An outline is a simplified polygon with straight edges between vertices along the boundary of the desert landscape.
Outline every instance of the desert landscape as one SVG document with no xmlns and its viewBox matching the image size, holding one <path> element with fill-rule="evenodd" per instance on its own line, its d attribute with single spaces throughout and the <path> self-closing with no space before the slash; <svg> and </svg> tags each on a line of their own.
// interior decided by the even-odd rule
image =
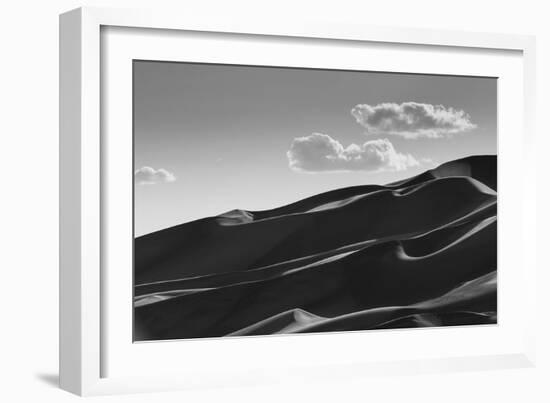
<svg viewBox="0 0 550 403">
<path fill-rule="evenodd" d="M 497 320 L 497 157 L 492 155 L 481 155 L 450 161 L 416 176 L 383 186 L 367 184 L 328 191 L 288 205 L 264 211 L 231 210 L 221 215 L 195 220 L 135 238 L 134 297 L 134 340 L 139 341 L 217 337 L 464 325 L 496 324 Z"/>
</svg>

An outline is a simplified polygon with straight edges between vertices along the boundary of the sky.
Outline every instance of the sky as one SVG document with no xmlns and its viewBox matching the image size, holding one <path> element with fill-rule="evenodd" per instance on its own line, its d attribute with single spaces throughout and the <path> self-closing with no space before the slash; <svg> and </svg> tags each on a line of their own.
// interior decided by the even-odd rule
<svg viewBox="0 0 550 403">
<path fill-rule="evenodd" d="M 390 73 L 141 61 L 134 61 L 134 223 L 135 237 L 172 226 L 235 209 L 260 210 L 281 206 L 315 194 L 342 187 L 374 183 L 382 184 L 413 176 L 447 161 L 471 155 L 497 154 L 497 78 L 420 75 Z"/>
</svg>

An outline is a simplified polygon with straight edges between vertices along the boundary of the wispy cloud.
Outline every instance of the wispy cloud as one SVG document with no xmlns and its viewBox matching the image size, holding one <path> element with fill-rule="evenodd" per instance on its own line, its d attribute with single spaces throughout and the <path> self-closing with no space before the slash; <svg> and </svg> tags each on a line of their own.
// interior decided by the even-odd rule
<svg viewBox="0 0 550 403">
<path fill-rule="evenodd" d="M 444 137 L 471 130 L 477 127 L 471 120 L 470 116 L 465 111 L 439 105 L 413 102 L 405 102 L 400 104 L 394 103 L 381 103 L 376 105 L 362 104 L 356 105 L 351 111 L 357 122 L 367 130 L 368 134 L 379 135 L 395 135 L 410 139 L 425 137 L 433 138 Z"/>
<path fill-rule="evenodd" d="M 137 169 L 134 174 L 134 180 L 136 184 L 141 185 L 152 185 L 162 183 L 172 182 L 176 180 L 175 175 L 168 171 L 162 168 L 158 169 L 153 168 L 148 166 L 144 166 L 144 167 Z"/>
<path fill-rule="evenodd" d="M 345 147 L 337 140 L 326 134 L 314 133 L 308 136 L 295 138 L 292 142 L 290 149 L 287 153 L 290 168 L 299 172 L 329 172 L 362 171 L 371 172 L 403 170 L 420 164 L 411 154 L 403 154 L 396 151 L 392 143 L 386 139 L 371 140 L 359 145 L 353 143 Z"/>
</svg>

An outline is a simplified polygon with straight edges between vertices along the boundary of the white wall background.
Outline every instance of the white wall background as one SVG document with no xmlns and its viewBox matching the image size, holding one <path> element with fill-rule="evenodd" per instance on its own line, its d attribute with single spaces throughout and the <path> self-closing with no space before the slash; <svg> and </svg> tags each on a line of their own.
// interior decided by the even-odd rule
<svg viewBox="0 0 550 403">
<path fill-rule="evenodd" d="M 550 193 L 544 186 L 548 173 L 546 150 L 549 144 L 546 124 L 550 73 L 550 26 L 544 1 L 526 0 L 515 2 L 468 0 L 452 1 L 433 0 L 349 1 L 292 1 L 280 0 L 269 2 L 237 0 L 149 1 L 114 0 L 100 2 L 59 0 L 2 2 L 0 84 L 1 123 L 0 130 L 0 185 L 0 306 L 0 399 L 7 402 L 32 401 L 58 402 L 75 401 L 76 397 L 57 389 L 58 270 L 57 227 L 58 212 L 58 14 L 81 5 L 95 5 L 115 7 L 173 7 L 184 13 L 193 13 L 225 15 L 230 18 L 233 13 L 255 16 L 268 14 L 275 20 L 289 16 L 370 24 L 535 34 L 538 41 L 538 87 L 537 102 L 539 146 L 537 163 L 539 170 L 539 259 L 543 258 L 549 215 L 543 206 L 550 205 Z M 132 402 L 176 401 L 199 402 L 271 402 L 290 401 L 351 402 L 355 401 L 390 402 L 396 401 L 473 402 L 545 402 L 550 401 L 550 361 L 548 311 L 550 307 L 549 275 L 544 271 L 539 277 L 539 365 L 534 369 L 436 375 L 403 376 L 394 378 L 381 377 L 330 384 L 315 384 L 287 387 L 265 387 L 94 398 L 101 401 Z"/>
</svg>

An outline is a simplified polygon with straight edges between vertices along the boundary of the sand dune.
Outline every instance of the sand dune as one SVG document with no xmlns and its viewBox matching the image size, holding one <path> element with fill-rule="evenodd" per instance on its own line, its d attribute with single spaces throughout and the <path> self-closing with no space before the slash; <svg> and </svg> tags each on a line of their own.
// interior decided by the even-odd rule
<svg viewBox="0 0 550 403">
<path fill-rule="evenodd" d="M 232 210 L 219 216 L 202 219 L 140 237 L 135 240 L 135 306 L 136 340 L 147 340 L 248 335 L 496 323 L 496 156 L 476 156 L 446 163 L 415 177 L 384 186 L 368 185 L 334 190 L 275 209 L 263 211 Z"/>
</svg>

